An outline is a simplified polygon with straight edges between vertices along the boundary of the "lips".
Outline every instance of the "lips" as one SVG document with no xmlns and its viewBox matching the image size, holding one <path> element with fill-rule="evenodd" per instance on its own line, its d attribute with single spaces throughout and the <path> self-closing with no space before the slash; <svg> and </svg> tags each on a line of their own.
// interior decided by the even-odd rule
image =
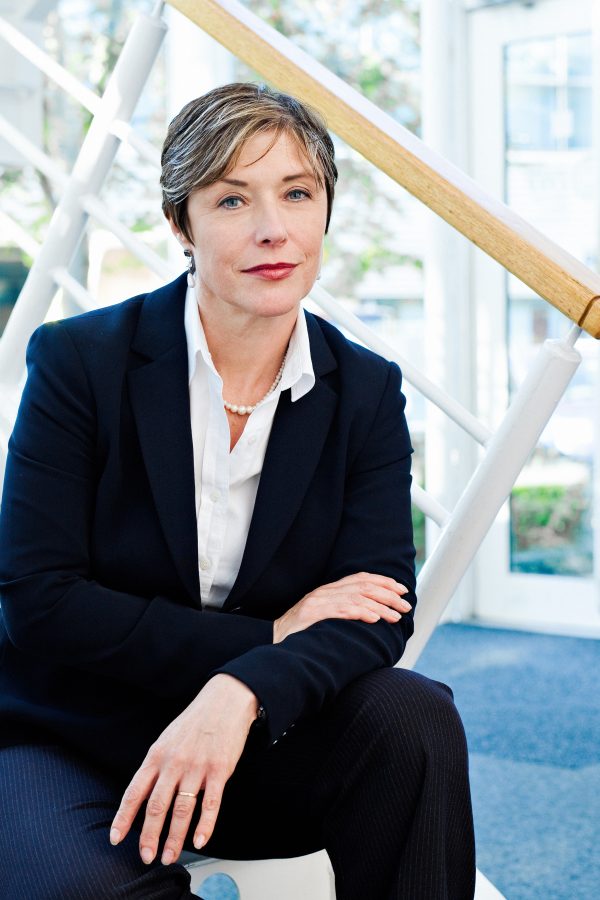
<svg viewBox="0 0 600 900">
<path fill-rule="evenodd" d="M 265 272 L 274 271 L 289 270 L 295 268 L 296 264 L 281 262 L 282 263 L 270 264 L 265 264 L 253 267 L 242 271 L 246 272 L 258 272 L 262 271 Z"/>
</svg>

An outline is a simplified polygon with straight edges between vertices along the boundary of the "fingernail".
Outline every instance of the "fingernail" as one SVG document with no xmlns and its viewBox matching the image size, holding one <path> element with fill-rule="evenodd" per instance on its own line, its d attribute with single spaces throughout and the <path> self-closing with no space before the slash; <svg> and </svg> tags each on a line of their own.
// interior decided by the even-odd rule
<svg viewBox="0 0 600 900">
<path fill-rule="evenodd" d="M 110 841 L 112 845 L 118 844 L 121 839 L 121 834 L 119 830 L 113 827 L 110 832 Z"/>
<path fill-rule="evenodd" d="M 198 836 L 194 838 L 194 842 L 193 842 L 196 849 L 200 849 L 204 844 L 206 840 L 204 834 L 199 834 Z"/>
<path fill-rule="evenodd" d="M 166 849 L 163 854 L 161 861 L 164 865 L 168 865 L 172 863 L 175 857 L 175 852 L 171 849 Z"/>
<path fill-rule="evenodd" d="M 402 601 L 405 608 L 408 610 L 412 609 L 412 605 L 407 601 Z"/>
<path fill-rule="evenodd" d="M 154 855 L 150 848 L 145 847 L 141 849 L 141 857 L 144 863 L 148 864 L 152 862 Z"/>
</svg>

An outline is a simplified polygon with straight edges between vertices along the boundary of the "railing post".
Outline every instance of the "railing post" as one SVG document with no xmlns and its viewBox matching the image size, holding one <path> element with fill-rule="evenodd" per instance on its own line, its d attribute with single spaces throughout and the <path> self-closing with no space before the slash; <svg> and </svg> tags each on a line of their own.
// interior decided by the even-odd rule
<svg viewBox="0 0 600 900">
<path fill-rule="evenodd" d="M 436 546 L 421 570 L 417 591 L 419 599 L 415 615 L 415 631 L 399 664 L 402 668 L 412 668 L 427 643 L 456 587 L 515 482 L 518 475 L 565 391 L 581 360 L 581 355 L 568 340 L 546 340 L 488 447 L 486 453 L 457 504 Z"/>
<path fill-rule="evenodd" d="M 428 215 L 426 219 L 424 269 L 425 370 L 434 382 L 441 385 L 468 409 L 476 409 L 473 373 L 476 369 L 475 338 L 476 321 L 472 309 L 470 267 L 471 248 L 461 235 L 439 217 Z M 423 98 L 423 139 L 428 146 L 464 170 L 468 168 L 466 103 L 467 91 L 466 60 L 466 12 L 463 0 L 421 0 Z M 476 448 L 465 433 L 458 429 L 439 407 L 427 403 L 425 410 L 425 459 L 426 489 L 447 509 L 453 508 L 476 466 L 477 459 Z M 449 610 L 453 618 L 464 619 L 472 612 L 474 593 L 474 575 L 471 569 L 465 573 Z M 434 547 L 439 539 L 439 529 L 434 521 L 426 520 L 426 546 Z"/>
<path fill-rule="evenodd" d="M 160 18 L 142 15 L 135 22 L 108 83 L 97 113 L 93 120 L 61 199 L 53 215 L 45 241 L 34 263 L 0 341 L 0 383 L 13 385 L 19 381 L 25 364 L 25 348 L 33 327 L 43 321 L 56 289 L 51 273 L 55 268 L 68 268 L 81 238 L 87 219 L 80 201 L 84 195 L 98 193 L 109 171 L 120 143 L 118 138 L 109 132 L 114 119 L 128 121 L 131 117 L 155 60 L 166 31 L 166 25 Z"/>
</svg>

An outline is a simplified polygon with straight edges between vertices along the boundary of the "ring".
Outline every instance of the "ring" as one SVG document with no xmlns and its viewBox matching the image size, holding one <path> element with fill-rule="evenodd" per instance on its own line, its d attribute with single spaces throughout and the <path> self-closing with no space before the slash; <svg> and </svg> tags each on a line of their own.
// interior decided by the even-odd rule
<svg viewBox="0 0 600 900">
<path fill-rule="evenodd" d="M 184 796 L 194 798 L 198 797 L 196 796 L 198 795 L 190 792 L 182 791 L 178 791 L 177 794 L 179 796 Z"/>
</svg>

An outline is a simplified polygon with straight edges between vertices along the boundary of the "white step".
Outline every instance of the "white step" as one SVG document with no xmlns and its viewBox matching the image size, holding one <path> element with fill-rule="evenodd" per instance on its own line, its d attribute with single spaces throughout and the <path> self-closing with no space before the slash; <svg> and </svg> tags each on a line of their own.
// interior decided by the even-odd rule
<svg viewBox="0 0 600 900">
<path fill-rule="evenodd" d="M 275 859 L 246 861 L 217 859 L 199 856 L 185 864 L 192 877 L 191 890 L 198 891 L 208 876 L 222 872 L 232 878 L 238 888 L 241 900 L 280 900 L 284 897 L 288 900 L 335 900 L 334 877 L 329 858 L 324 850 L 310 855 L 287 859 Z M 475 900 L 506 900 L 503 896 L 478 869 L 476 881 Z"/>
</svg>

